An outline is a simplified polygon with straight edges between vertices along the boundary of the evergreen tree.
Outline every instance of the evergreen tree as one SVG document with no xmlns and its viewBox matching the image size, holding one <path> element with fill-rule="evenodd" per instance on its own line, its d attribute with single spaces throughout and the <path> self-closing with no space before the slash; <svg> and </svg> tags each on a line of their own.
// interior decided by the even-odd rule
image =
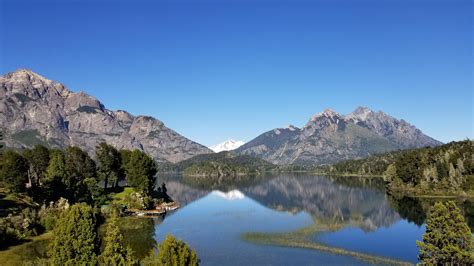
<svg viewBox="0 0 474 266">
<path fill-rule="evenodd" d="M 125 170 L 126 170 L 126 176 L 128 184 L 129 185 L 135 188 L 140 192 L 146 195 L 150 195 L 154 188 L 155 182 L 155 175 L 157 171 L 155 163 L 153 159 L 143 152 L 135 150 L 130 153 Z"/>
<path fill-rule="evenodd" d="M 122 165 L 120 152 L 112 146 L 104 142 L 99 144 L 96 148 L 96 156 L 98 163 L 98 170 L 99 178 L 104 181 L 104 188 L 107 188 L 109 181 L 113 181 L 113 187 L 117 186 L 119 181 L 123 178 L 124 175 Z"/>
<path fill-rule="evenodd" d="M 72 200 L 72 196 L 66 195 L 66 188 L 69 180 L 66 167 L 65 156 L 64 152 L 60 150 L 52 150 L 50 153 L 50 159 L 42 182 L 43 184 L 43 193 L 46 201 L 57 201 L 61 196 Z"/>
<path fill-rule="evenodd" d="M 184 242 L 175 238 L 171 235 L 168 235 L 164 241 L 160 244 L 158 244 L 158 252 L 156 255 L 153 253 L 143 261 L 143 265 L 167 265 L 165 266 L 172 265 L 186 266 L 199 265 L 199 260 L 195 251 L 190 249 L 188 245 Z"/>
<path fill-rule="evenodd" d="M 2 181 L 13 191 L 17 192 L 21 192 L 25 190 L 25 185 L 28 181 L 28 171 L 29 167 L 28 162 L 23 156 L 18 153 L 14 151 L 8 151 L 2 155 L 2 163 L 0 171 L 0 181 Z"/>
<path fill-rule="evenodd" d="M 464 219 L 460 209 L 456 205 L 453 200 L 445 203 L 439 202 L 435 204 L 427 221 L 425 234 L 423 236 L 423 242 L 417 241 L 420 250 L 419 259 L 422 264 L 433 265 L 474 265 L 474 240 L 470 230 Z"/>
<path fill-rule="evenodd" d="M 133 253 L 130 247 L 124 247 L 123 242 L 123 236 L 118 226 L 118 218 L 114 217 L 108 222 L 104 240 L 105 246 L 100 256 L 99 261 L 101 265 L 108 265 L 112 266 L 119 265 L 136 265 L 137 263 L 133 257 Z"/>
<path fill-rule="evenodd" d="M 65 167 L 67 175 L 66 185 L 70 196 L 70 199 L 77 202 L 83 202 L 83 201 L 92 203 L 95 195 L 97 197 L 100 193 L 96 177 L 96 167 L 95 162 L 91 159 L 87 153 L 76 147 L 70 147 L 66 150 L 65 157 Z"/>
<path fill-rule="evenodd" d="M 27 150 L 23 153 L 25 158 L 27 159 L 30 165 L 30 179 L 32 187 L 36 187 L 39 186 L 46 173 L 46 170 L 48 166 L 50 158 L 50 154 L 48 149 L 41 145 L 36 145 L 33 149 Z"/>
<path fill-rule="evenodd" d="M 53 231 L 53 238 L 50 244 L 48 252 L 50 259 L 52 265 L 97 265 L 98 244 L 97 229 L 97 221 L 93 208 L 83 203 L 72 205 L 70 208 L 63 212 L 57 222 Z"/>
</svg>

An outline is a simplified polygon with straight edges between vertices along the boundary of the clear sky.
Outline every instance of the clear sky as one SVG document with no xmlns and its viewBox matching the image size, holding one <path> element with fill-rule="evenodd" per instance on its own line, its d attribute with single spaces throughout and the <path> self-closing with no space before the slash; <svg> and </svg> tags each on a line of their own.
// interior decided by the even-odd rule
<svg viewBox="0 0 474 266">
<path fill-rule="evenodd" d="M 314 113 L 329 107 L 343 114 L 350 112 L 360 105 L 384 112 L 412 123 L 429 135 L 444 142 L 473 137 L 473 1 L 428 0 L 294 1 L 249 0 L 231 1 L 110 1 L 46 1 L 0 0 L 0 69 L 1 75 L 19 68 L 28 68 L 51 79 L 61 82 L 74 91 L 82 90 L 98 98 L 110 109 L 123 109 L 135 114 L 152 115 L 188 138 L 206 145 L 216 144 L 230 138 L 247 141 L 266 131 L 291 124 L 302 127 Z"/>
</svg>

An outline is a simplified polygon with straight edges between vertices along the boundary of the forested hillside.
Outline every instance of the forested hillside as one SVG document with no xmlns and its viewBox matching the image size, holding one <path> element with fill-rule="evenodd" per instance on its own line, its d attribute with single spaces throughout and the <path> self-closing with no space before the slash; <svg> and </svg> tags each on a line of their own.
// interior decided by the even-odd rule
<svg viewBox="0 0 474 266">
<path fill-rule="evenodd" d="M 455 192 L 463 191 L 469 193 L 474 190 L 474 183 L 473 179 L 474 173 L 474 146 L 472 140 L 457 142 L 453 142 L 436 147 L 430 147 L 401 151 L 391 152 L 386 154 L 369 157 L 365 159 L 344 161 L 333 165 L 315 168 L 318 171 L 332 174 L 377 175 L 383 176 L 389 189 L 393 191 L 408 190 L 415 193 L 420 194 L 436 192 Z"/>
</svg>

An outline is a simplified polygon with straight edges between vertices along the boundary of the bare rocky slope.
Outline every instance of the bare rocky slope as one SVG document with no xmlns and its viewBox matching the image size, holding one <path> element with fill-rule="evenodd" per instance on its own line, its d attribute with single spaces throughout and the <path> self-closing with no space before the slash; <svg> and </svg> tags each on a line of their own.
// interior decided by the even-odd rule
<svg viewBox="0 0 474 266">
<path fill-rule="evenodd" d="M 371 155 L 401 149 L 416 148 L 428 146 L 436 146 L 442 143 L 422 133 L 419 129 L 403 120 L 396 119 L 380 111 L 375 112 L 365 107 L 359 107 L 353 112 L 346 115 L 341 115 L 332 110 L 328 109 L 313 116 L 302 129 L 292 126 L 285 128 L 278 128 L 267 132 L 248 142 L 236 150 L 237 153 L 258 157 L 275 164 L 285 165 L 294 164 L 304 165 L 327 164 L 349 159 L 362 158 Z"/>
<path fill-rule="evenodd" d="M 45 78 L 29 70 L 21 69 L 0 77 L 0 127 L 4 134 L 5 146 L 17 148 L 31 147 L 36 144 L 41 144 L 58 148 L 71 145 L 80 147 L 92 154 L 97 144 L 104 141 L 120 149 L 138 149 L 146 152 L 158 161 L 178 162 L 200 154 L 213 153 L 209 149 L 182 136 L 167 127 L 159 120 L 149 116 L 134 116 L 127 112 L 119 110 L 115 111 L 108 110 L 99 100 L 83 92 L 76 93 L 69 90 L 62 84 Z"/>
</svg>

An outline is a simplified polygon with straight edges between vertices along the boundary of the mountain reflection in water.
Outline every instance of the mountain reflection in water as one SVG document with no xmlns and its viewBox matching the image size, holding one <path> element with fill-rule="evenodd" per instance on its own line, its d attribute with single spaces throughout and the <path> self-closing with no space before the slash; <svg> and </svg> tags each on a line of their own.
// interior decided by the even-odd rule
<svg viewBox="0 0 474 266">
<path fill-rule="evenodd" d="M 315 259 L 329 263 L 348 264 L 366 264 L 354 258 L 335 255 L 318 251 L 256 245 L 242 240 L 242 235 L 248 232 L 289 232 L 314 225 L 323 225 L 333 231 L 312 239 L 337 247 L 415 262 L 418 249 L 415 244 L 424 231 L 424 223 L 429 206 L 433 204 L 433 200 L 387 196 L 381 179 L 368 179 L 353 177 L 329 177 L 285 174 L 276 176 L 256 178 L 255 183 L 235 184 L 224 186 L 205 186 L 193 184 L 178 176 L 165 176 L 158 179 L 158 184 L 166 183 L 167 191 L 171 198 L 182 205 L 180 209 L 167 215 L 163 222 L 155 226 L 156 239 L 160 242 L 167 233 L 171 233 L 188 242 L 196 249 L 204 265 L 220 264 L 225 259 L 227 264 L 297 264 L 293 261 L 284 258 L 299 255 L 298 263 L 306 264 Z M 461 202 L 460 207 L 466 206 L 466 218 L 471 217 L 472 204 L 468 202 Z M 352 242 L 362 243 L 355 247 Z M 394 233 L 405 237 L 395 237 Z M 241 254 L 247 254 L 244 259 Z"/>
</svg>

